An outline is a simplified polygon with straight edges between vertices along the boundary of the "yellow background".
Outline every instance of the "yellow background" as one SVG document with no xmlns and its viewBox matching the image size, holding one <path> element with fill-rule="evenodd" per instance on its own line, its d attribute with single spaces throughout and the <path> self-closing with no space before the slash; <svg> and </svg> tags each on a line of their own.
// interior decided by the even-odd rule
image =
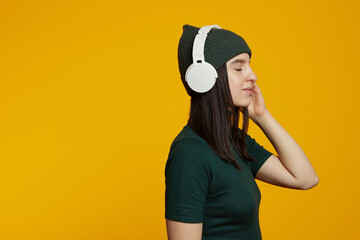
<svg viewBox="0 0 360 240">
<path fill-rule="evenodd" d="M 359 130 L 359 0 L 333 1 L 178 1 L 72 1 L 0 1 L 0 239 L 8 240 L 17 239 L 87 239 L 167 239 L 164 214 L 165 166 L 171 141 L 187 122 L 190 100 L 181 82 L 177 62 L 177 47 L 184 23 L 196 26 L 217 24 L 244 37 L 253 52 L 251 63 L 269 111 L 298 143 L 311 161 L 320 179 L 319 185 L 310 190 L 303 191 L 283 188 L 257 181 L 262 193 L 260 223 L 264 240 L 331 239 L 357 239 L 359 232 L 360 199 L 359 180 L 360 160 L 358 156 Z M 259 128 L 252 121 L 248 132 L 269 151 L 276 151 Z"/>
</svg>

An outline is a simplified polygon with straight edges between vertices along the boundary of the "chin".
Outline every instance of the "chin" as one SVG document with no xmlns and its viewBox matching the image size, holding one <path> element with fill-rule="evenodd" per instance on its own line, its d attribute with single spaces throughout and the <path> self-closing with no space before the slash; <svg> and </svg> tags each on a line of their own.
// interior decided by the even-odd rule
<svg viewBox="0 0 360 240">
<path fill-rule="evenodd" d="M 234 106 L 239 107 L 245 108 L 249 106 L 250 105 L 250 101 L 248 104 L 240 103 L 234 103 Z"/>
</svg>

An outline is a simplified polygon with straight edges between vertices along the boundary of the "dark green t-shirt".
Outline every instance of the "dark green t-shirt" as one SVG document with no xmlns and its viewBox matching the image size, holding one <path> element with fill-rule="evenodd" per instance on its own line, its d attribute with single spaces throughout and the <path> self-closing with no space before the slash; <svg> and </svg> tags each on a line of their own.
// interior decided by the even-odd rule
<svg viewBox="0 0 360 240">
<path fill-rule="evenodd" d="M 169 154 L 165 168 L 165 182 L 166 186 L 165 195 L 165 218 L 171 220 L 188 223 L 203 223 L 203 227 L 202 240 L 212 240 L 258 240 L 262 239 L 259 223 L 259 208 L 261 197 L 260 191 L 254 178 L 262 165 L 272 154 L 248 135 L 246 139 L 247 151 L 257 162 L 246 162 L 239 157 L 233 149 L 234 155 L 243 168 L 239 171 L 233 165 L 222 160 L 212 149 L 205 140 L 195 133 L 188 124 L 187 124 L 176 137 L 171 145 Z"/>
</svg>

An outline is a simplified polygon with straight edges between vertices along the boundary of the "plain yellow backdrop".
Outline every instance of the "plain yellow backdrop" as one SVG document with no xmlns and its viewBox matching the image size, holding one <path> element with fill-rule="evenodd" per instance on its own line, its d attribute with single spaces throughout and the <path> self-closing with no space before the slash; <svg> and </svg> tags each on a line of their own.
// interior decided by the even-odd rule
<svg viewBox="0 0 360 240">
<path fill-rule="evenodd" d="M 282 188 L 256 180 L 262 193 L 260 209 L 260 223 L 264 240 L 342 239 L 357 239 L 359 234 L 360 197 L 359 186 L 359 90 L 359 0 L 329 1 L 178 1 L 8 1 L 0 0 L 0 239 L 9 240 L 18 239 L 55 240 L 166 239 L 164 196 L 165 186 L 164 168 L 171 142 L 187 121 L 191 101 L 181 82 L 177 62 L 177 47 L 184 23 L 196 26 L 215 24 L 243 36 L 253 52 L 251 63 L 269 111 L 302 148 L 312 163 L 320 179 L 319 185 L 312 189 L 304 191 Z M 248 133 L 268 150 L 275 151 L 268 139 L 252 121 Z"/>
</svg>

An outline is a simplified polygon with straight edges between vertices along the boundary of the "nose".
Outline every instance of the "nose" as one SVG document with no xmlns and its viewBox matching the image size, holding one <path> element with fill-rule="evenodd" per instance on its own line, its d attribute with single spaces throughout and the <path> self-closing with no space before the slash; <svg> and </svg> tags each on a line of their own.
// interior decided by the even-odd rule
<svg viewBox="0 0 360 240">
<path fill-rule="evenodd" d="M 251 68 L 248 69 L 250 69 L 249 74 L 247 79 L 249 80 L 247 81 L 252 81 L 256 82 L 257 81 L 257 77 L 255 73 L 253 72 Z"/>
</svg>

